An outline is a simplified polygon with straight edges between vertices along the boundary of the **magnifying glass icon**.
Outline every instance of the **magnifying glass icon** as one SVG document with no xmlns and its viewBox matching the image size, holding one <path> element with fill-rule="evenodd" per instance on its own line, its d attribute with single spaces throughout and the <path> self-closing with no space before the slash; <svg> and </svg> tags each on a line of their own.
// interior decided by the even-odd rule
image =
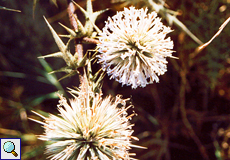
<svg viewBox="0 0 230 160">
<path fill-rule="evenodd" d="M 13 142 L 9 141 L 8 141 L 4 143 L 3 147 L 4 151 L 8 153 L 12 153 L 16 158 L 18 155 L 14 150 L 15 150 L 15 146 Z"/>
</svg>

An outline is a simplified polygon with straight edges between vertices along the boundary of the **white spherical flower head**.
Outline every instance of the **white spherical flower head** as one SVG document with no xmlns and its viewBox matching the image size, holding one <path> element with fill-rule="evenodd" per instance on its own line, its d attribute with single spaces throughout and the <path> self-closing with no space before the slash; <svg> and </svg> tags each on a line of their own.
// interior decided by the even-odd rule
<svg viewBox="0 0 230 160">
<path fill-rule="evenodd" d="M 126 8 L 125 7 L 124 11 L 118 13 L 111 18 L 109 17 L 102 32 L 99 38 L 100 44 L 98 44 L 99 52 L 102 53 L 99 57 L 99 63 L 101 63 L 103 68 L 107 70 L 108 75 L 124 85 L 131 85 L 133 89 L 139 86 L 144 87 L 148 84 L 155 82 L 153 81 L 159 82 L 158 76 L 164 74 L 167 70 L 167 62 L 166 57 L 172 57 L 173 41 L 171 41 L 170 37 L 166 38 L 166 34 L 173 31 L 168 27 L 164 26 L 160 18 L 157 18 L 157 14 L 158 13 L 154 12 L 147 14 L 147 9 L 136 9 L 134 7 Z"/>
<path fill-rule="evenodd" d="M 128 115 L 127 110 L 132 106 L 125 107 L 127 99 L 121 99 L 121 96 L 117 96 L 113 99 L 109 96 L 102 100 L 102 94 L 96 94 L 88 92 L 81 92 L 80 95 L 71 100 L 69 105 L 66 99 L 61 96 L 59 108 L 60 116 L 50 115 L 49 117 L 45 117 L 35 112 L 35 113 L 43 118 L 46 122 L 43 122 L 31 119 L 42 124 L 45 129 L 45 133 L 39 137 L 42 140 L 51 142 L 46 149 L 47 154 L 49 154 L 52 160 L 64 159 L 69 160 L 75 159 L 78 160 L 108 160 L 112 159 L 121 160 L 130 160 L 132 154 L 127 151 L 133 147 L 142 147 L 131 144 L 131 139 L 139 140 L 137 138 L 132 136 L 133 131 L 132 128 L 133 125 L 129 123 L 129 119 L 135 114 Z"/>
</svg>

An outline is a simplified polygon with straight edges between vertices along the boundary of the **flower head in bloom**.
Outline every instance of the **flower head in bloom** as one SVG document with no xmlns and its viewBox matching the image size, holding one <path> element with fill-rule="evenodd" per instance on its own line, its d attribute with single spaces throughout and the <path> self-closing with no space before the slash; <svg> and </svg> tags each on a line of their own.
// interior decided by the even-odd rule
<svg viewBox="0 0 230 160">
<path fill-rule="evenodd" d="M 99 63 L 101 63 L 103 68 L 106 69 L 108 74 L 113 78 L 124 85 L 131 85 L 133 89 L 139 86 L 144 87 L 148 84 L 155 82 L 153 81 L 159 82 L 158 76 L 164 74 L 167 70 L 167 62 L 166 57 L 172 57 L 173 41 L 171 41 L 170 37 L 166 38 L 167 34 L 172 31 L 169 27 L 164 26 L 160 18 L 157 18 L 157 14 L 158 13 L 154 12 L 147 14 L 147 9 L 136 9 L 134 7 L 126 8 L 125 7 L 124 11 L 118 13 L 111 18 L 109 17 L 102 32 L 99 38 L 100 44 L 98 44 L 100 54 L 99 57 Z"/>
<path fill-rule="evenodd" d="M 137 147 L 139 146 L 132 145 L 130 140 L 133 139 L 139 140 L 135 137 L 131 136 L 133 132 L 132 127 L 133 125 L 129 123 L 129 119 L 135 114 L 129 115 L 127 114 L 126 110 L 132 106 L 125 107 L 127 99 L 123 99 L 118 95 L 114 100 L 109 96 L 102 100 L 101 94 L 96 94 L 90 91 L 89 86 L 82 85 L 78 96 L 74 95 L 74 99 L 70 99 L 68 104 L 66 99 L 60 96 L 60 103 L 57 107 L 61 115 L 57 116 L 50 114 L 49 117 L 45 117 L 35 112 L 35 113 L 43 118 L 44 122 L 31 119 L 42 124 L 45 129 L 45 133 L 39 137 L 42 140 L 51 142 L 51 144 L 47 146 L 46 153 L 49 154 L 52 160 L 62 159 L 71 160 L 109 160 L 111 159 L 128 160 L 132 154 L 127 151 L 132 147 Z"/>
</svg>

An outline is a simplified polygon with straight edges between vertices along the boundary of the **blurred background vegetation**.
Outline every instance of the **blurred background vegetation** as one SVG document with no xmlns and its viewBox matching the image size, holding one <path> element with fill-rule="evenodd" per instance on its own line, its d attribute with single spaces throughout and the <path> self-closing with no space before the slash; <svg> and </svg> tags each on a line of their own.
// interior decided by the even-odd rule
<svg viewBox="0 0 230 160">
<path fill-rule="evenodd" d="M 121 94 L 126 98 L 131 98 L 131 103 L 135 106 L 134 110 L 138 115 L 131 120 L 134 124 L 134 134 L 141 140 L 133 143 L 149 148 L 145 149 L 131 149 L 137 154 L 136 158 L 143 160 L 200 160 L 204 159 L 217 160 L 226 160 L 230 159 L 230 59 L 229 41 L 230 33 L 230 23 L 210 45 L 199 53 L 195 55 L 195 49 L 200 45 L 193 41 L 179 26 L 172 24 L 173 31 L 170 35 L 174 42 L 174 55 L 180 59 L 168 59 L 168 70 L 165 75 L 160 77 L 160 83 L 148 85 L 144 88 L 138 88 L 134 90 L 109 79 L 106 74 L 103 84 L 103 96 Z M 27 120 L 27 117 L 39 118 L 32 114 L 31 110 L 47 112 L 57 114 L 57 91 L 62 92 L 71 97 L 68 93 L 65 93 L 66 87 L 79 86 L 78 76 L 56 81 L 64 75 L 60 74 L 51 75 L 47 73 L 55 69 L 61 68 L 65 62 L 60 59 L 40 59 L 36 57 L 59 51 L 44 20 L 43 15 L 47 18 L 57 33 L 62 34 L 67 33 L 57 22 L 70 26 L 66 10 L 67 4 L 62 0 L 57 0 L 57 4 L 51 3 L 55 1 L 40 0 L 36 4 L 36 9 L 32 0 L 0 0 L 0 6 L 20 10 L 21 13 L 4 10 L 0 10 L 0 92 L 0 138 L 22 138 L 22 159 L 45 159 L 44 151 L 45 145 L 44 141 L 37 140 L 36 135 L 43 134 L 43 128 L 38 124 Z M 164 7 L 177 12 L 178 19 L 202 42 L 207 42 L 218 30 L 221 25 L 230 15 L 230 0 L 172 0 L 165 3 Z M 123 10 L 124 6 L 134 5 L 138 8 L 146 7 L 147 1 L 135 1 L 112 3 L 108 0 L 93 0 L 94 11 L 110 8 L 97 19 L 96 23 L 99 28 L 103 28 L 104 22 L 108 16 L 112 16 L 119 10 Z M 84 16 L 77 9 L 78 18 L 83 22 Z M 84 8 L 86 1 L 75 1 Z M 84 45 L 85 50 L 96 47 Z M 99 64 L 94 64 L 95 71 L 100 68 Z M 170 24 L 163 18 L 164 25 Z"/>
</svg>

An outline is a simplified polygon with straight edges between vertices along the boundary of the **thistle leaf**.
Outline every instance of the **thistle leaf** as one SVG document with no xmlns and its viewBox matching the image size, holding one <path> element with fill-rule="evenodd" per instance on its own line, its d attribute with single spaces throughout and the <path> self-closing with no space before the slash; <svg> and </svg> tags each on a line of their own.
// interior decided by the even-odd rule
<svg viewBox="0 0 230 160">
<path fill-rule="evenodd" d="M 56 0 L 51 0 L 56 7 L 58 7 L 57 2 Z"/>
<path fill-rule="evenodd" d="M 59 35 L 59 37 L 69 38 L 69 39 L 73 37 L 70 35 Z"/>
<path fill-rule="evenodd" d="M 73 15 L 78 25 L 78 30 L 76 32 L 80 33 L 80 37 L 81 35 L 85 35 L 86 33 L 86 32 L 83 25 L 82 24 L 78 19 L 76 16 L 77 15 Z"/>
<path fill-rule="evenodd" d="M 87 55 L 86 53 L 80 62 L 78 66 L 80 67 L 84 67 L 87 62 Z"/>
<path fill-rule="evenodd" d="M 36 6 L 38 0 L 33 0 L 33 18 L 35 14 L 35 10 Z"/>
<path fill-rule="evenodd" d="M 72 38 L 77 36 L 75 31 L 74 31 L 61 23 L 59 23 L 70 35 L 70 39 L 72 36 Z"/>
<path fill-rule="evenodd" d="M 22 11 L 18 10 L 8 8 L 1 6 L 0 5 L 0 9 L 5 10 L 17 12 L 21 12 Z"/>
<path fill-rule="evenodd" d="M 99 15 L 107 10 L 109 9 L 107 9 L 95 12 L 93 12 L 92 4 L 91 0 L 87 0 L 87 3 L 86 10 L 84 9 L 79 5 L 75 2 L 73 0 L 73 2 L 81 11 L 84 15 L 86 19 L 85 25 L 84 28 L 85 32 L 86 30 L 86 35 L 90 37 L 91 37 L 91 36 L 93 32 L 93 28 L 95 28 L 95 30 L 99 33 L 101 32 L 99 28 L 95 25 L 95 22 L 97 18 Z M 82 28 L 81 30 L 83 30 Z"/>
<path fill-rule="evenodd" d="M 70 91 L 68 91 L 72 96 L 77 97 L 74 95 L 79 95 L 80 93 L 80 89 L 76 87 L 74 88 L 76 89 L 68 88 L 68 87 L 66 88 Z"/>
<path fill-rule="evenodd" d="M 72 1 L 81 11 L 85 16 L 87 13 L 81 6 L 76 3 L 77 2 Z"/>
<path fill-rule="evenodd" d="M 87 0 L 87 5 L 86 6 L 87 8 L 86 9 L 88 14 L 93 14 L 93 9 L 91 0 Z"/>
<path fill-rule="evenodd" d="M 63 58 L 68 66 L 70 66 L 74 63 L 71 63 L 74 61 L 74 57 L 73 56 L 70 52 L 70 51 L 67 50 L 68 45 L 66 46 L 58 35 L 49 23 L 45 17 L 44 18 L 53 36 L 58 47 L 62 53 L 63 54 Z"/>
<path fill-rule="evenodd" d="M 108 10 L 109 9 L 105 9 L 103 10 L 97 11 L 91 14 L 90 16 L 90 20 L 94 25 L 95 23 L 95 22 L 98 16 Z"/>
<path fill-rule="evenodd" d="M 57 43 L 58 46 L 61 52 L 64 53 L 66 49 L 66 47 L 64 43 L 62 41 L 58 35 L 49 23 L 45 17 L 44 18 L 54 38 L 56 43 Z"/>
<path fill-rule="evenodd" d="M 70 73 L 74 70 L 72 69 L 67 66 L 65 67 L 64 67 L 60 69 L 51 71 L 51 72 L 48 73 L 50 74 L 57 73 L 61 72 Z"/>
<path fill-rule="evenodd" d="M 40 56 L 37 58 L 42 58 L 45 59 L 43 58 L 55 57 L 62 58 L 63 57 L 63 53 L 61 52 L 57 52 L 55 53 L 49 54 L 44 56 Z"/>
<path fill-rule="evenodd" d="M 62 77 L 63 78 L 58 79 L 58 81 L 60 81 L 68 77 L 71 77 L 75 75 L 76 73 L 77 75 L 77 71 L 76 70 L 72 70 L 71 72 Z"/>
</svg>

